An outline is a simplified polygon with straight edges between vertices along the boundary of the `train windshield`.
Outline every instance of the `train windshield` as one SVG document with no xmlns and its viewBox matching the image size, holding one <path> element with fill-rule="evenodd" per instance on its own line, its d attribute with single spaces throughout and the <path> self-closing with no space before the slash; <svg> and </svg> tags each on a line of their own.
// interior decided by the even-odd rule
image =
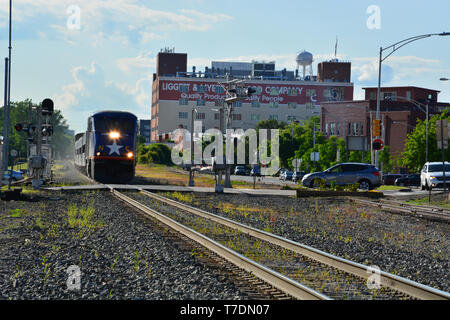
<svg viewBox="0 0 450 320">
<path fill-rule="evenodd" d="M 121 118 L 103 117 L 99 117 L 94 120 L 95 131 L 100 132 L 105 132 L 105 133 L 113 131 L 124 132 L 129 133 L 133 133 L 135 130 L 136 121 L 132 119 L 128 118 Z"/>
</svg>

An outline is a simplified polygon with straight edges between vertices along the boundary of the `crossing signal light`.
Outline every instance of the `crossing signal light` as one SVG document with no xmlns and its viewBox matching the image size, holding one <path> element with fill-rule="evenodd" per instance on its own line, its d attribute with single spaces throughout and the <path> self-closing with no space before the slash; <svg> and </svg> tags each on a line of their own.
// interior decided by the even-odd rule
<svg viewBox="0 0 450 320">
<path fill-rule="evenodd" d="M 15 130 L 19 132 L 21 132 L 23 128 L 23 125 L 19 123 L 18 122 L 15 126 Z"/>
<path fill-rule="evenodd" d="M 50 99 L 44 99 L 42 102 L 42 114 L 47 115 L 49 115 L 53 114 L 54 108 L 54 104 L 52 100 Z"/>
<path fill-rule="evenodd" d="M 42 136 L 52 136 L 53 134 L 53 127 L 49 126 L 51 127 L 43 127 L 41 132 L 42 134 Z"/>
<path fill-rule="evenodd" d="M 249 97 L 253 96 L 251 95 L 255 93 L 256 93 L 256 89 L 252 88 L 253 87 L 249 87 L 245 90 L 245 94 Z"/>
<path fill-rule="evenodd" d="M 373 137 L 380 137 L 381 135 L 381 120 L 373 120 L 372 131 L 373 129 Z"/>
</svg>

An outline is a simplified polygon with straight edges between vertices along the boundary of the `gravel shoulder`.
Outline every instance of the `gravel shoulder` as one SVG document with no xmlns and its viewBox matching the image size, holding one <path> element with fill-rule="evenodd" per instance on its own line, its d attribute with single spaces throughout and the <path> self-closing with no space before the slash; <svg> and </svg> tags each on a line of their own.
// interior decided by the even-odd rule
<svg viewBox="0 0 450 320">
<path fill-rule="evenodd" d="M 165 236 L 148 220 L 122 204 L 106 192 L 58 193 L 37 192 L 26 195 L 27 201 L 0 202 L 0 299 L 88 299 L 209 300 L 213 299 L 230 300 L 248 299 L 248 296 L 226 277 L 220 270 L 202 263 L 190 252 L 181 248 Z M 76 266 L 81 270 L 80 290 L 70 291 L 68 285 L 69 274 L 67 269 L 72 266 Z"/>
</svg>

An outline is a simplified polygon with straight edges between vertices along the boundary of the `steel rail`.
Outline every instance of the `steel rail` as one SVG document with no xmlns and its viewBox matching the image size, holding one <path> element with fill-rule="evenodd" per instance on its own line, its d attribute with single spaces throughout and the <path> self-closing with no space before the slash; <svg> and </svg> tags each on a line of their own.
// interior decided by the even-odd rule
<svg viewBox="0 0 450 320">
<path fill-rule="evenodd" d="M 155 199 L 166 203 L 191 213 L 240 231 L 259 239 L 276 245 L 330 266 L 365 279 L 369 279 L 374 273 L 373 268 L 368 266 L 351 261 L 290 240 L 228 219 L 181 203 L 171 199 L 140 189 L 141 193 Z M 450 293 L 445 292 L 392 274 L 380 270 L 379 274 L 380 284 L 418 299 L 429 300 L 450 300 Z"/>
<path fill-rule="evenodd" d="M 425 208 L 418 206 L 406 204 L 404 205 L 399 205 L 386 202 L 376 202 L 367 200 L 357 199 L 352 198 L 351 201 L 362 204 L 368 205 L 392 212 L 398 212 L 407 214 L 411 215 L 411 213 L 417 216 L 439 221 L 444 222 L 450 222 L 450 215 L 446 209 L 440 210 L 439 211 L 434 209 L 425 207 Z"/>
<path fill-rule="evenodd" d="M 245 270 L 281 291 L 297 299 L 308 300 L 330 300 L 330 298 L 291 279 L 275 271 L 257 263 L 209 238 L 148 207 L 132 199 L 110 187 L 112 194 L 133 207 L 138 209 L 145 214 L 154 218 L 171 228 L 191 239 L 215 253 L 238 267 Z"/>
</svg>

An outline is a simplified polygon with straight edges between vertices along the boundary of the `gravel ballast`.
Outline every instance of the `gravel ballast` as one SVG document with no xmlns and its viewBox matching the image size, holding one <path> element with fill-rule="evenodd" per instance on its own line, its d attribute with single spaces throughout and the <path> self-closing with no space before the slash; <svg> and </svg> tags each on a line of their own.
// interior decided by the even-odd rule
<svg viewBox="0 0 450 320">
<path fill-rule="evenodd" d="M 281 236 L 365 265 L 378 267 L 382 270 L 449 292 L 450 288 L 450 225 L 446 223 L 428 221 L 420 218 L 395 214 L 337 199 L 300 199 L 284 197 L 265 197 L 238 195 L 161 193 L 167 196 L 202 209 Z"/>
<path fill-rule="evenodd" d="M 213 299 L 230 300 L 249 299 L 248 295 L 242 291 L 217 268 L 200 262 L 191 252 L 178 246 L 151 222 L 112 197 L 108 192 L 96 192 L 56 193 L 35 193 L 26 195 L 29 201 L 1 201 L 0 218 L 0 299 L 136 299 L 159 300 L 209 300 Z M 67 281 L 69 276 L 67 272 L 70 266 L 77 266 L 81 272 L 81 290 L 69 290 Z"/>
</svg>

